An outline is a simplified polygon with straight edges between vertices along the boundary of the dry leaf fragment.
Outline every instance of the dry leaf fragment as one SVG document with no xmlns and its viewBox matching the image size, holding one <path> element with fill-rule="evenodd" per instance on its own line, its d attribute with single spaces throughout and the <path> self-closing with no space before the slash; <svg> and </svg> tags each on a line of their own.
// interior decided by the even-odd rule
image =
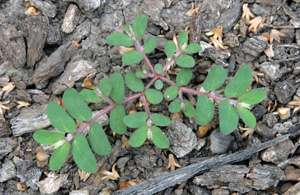
<svg viewBox="0 0 300 195">
<path fill-rule="evenodd" d="M 27 106 L 31 105 L 30 102 L 21 101 L 15 100 L 13 101 L 20 105 L 17 106 L 17 109 L 19 109 L 23 107 L 27 107 Z"/>
<path fill-rule="evenodd" d="M 194 8 L 195 4 L 194 6 L 194 2 L 192 2 L 192 8 L 184 15 L 189 17 L 192 16 L 196 11 L 196 13 L 200 10 L 202 6 L 200 6 L 196 8 Z"/>
<path fill-rule="evenodd" d="M 250 21 L 250 26 L 248 28 L 248 32 L 252 31 L 253 32 L 256 34 L 257 34 L 257 30 L 261 28 L 262 26 L 263 28 L 263 23 L 265 19 L 265 17 L 261 17 L 260 16 L 256 17 Z"/>
<path fill-rule="evenodd" d="M 101 171 L 102 175 L 103 174 L 107 176 L 102 177 L 102 180 L 107 179 L 117 180 L 120 176 L 119 175 L 115 168 L 116 167 L 116 163 L 115 163 L 112 168 L 112 172 L 111 172 L 104 170 Z"/>
<path fill-rule="evenodd" d="M 292 114 L 293 113 L 294 113 L 299 110 L 300 110 L 300 98 L 296 96 L 295 95 L 293 101 L 290 102 L 286 105 L 292 105 L 296 106 L 293 110 Z"/>
<path fill-rule="evenodd" d="M 28 16 L 35 16 L 40 14 L 41 12 L 40 11 L 38 12 L 37 13 L 36 8 L 28 3 L 27 2 L 26 6 L 25 10 L 26 8 L 25 14 Z"/>
<path fill-rule="evenodd" d="M 28 187 L 24 184 L 20 182 L 18 182 L 17 185 L 17 189 L 20 191 L 25 191 L 27 188 Z"/>
<path fill-rule="evenodd" d="M 0 100 L 0 114 L 3 115 L 3 110 L 1 109 L 8 110 L 11 108 L 3 105 L 6 104 L 10 103 L 10 101 L 1 102 Z"/>
<path fill-rule="evenodd" d="M 208 124 L 200 126 L 198 129 L 197 134 L 196 132 L 197 137 L 201 138 L 205 136 L 204 135 L 211 129 L 211 123 L 208 123 Z"/>
<path fill-rule="evenodd" d="M 81 44 L 79 42 L 81 41 L 78 40 L 76 41 L 72 41 L 72 42 L 76 47 L 77 49 L 81 47 Z"/>
<path fill-rule="evenodd" d="M 213 43 L 213 44 L 217 51 L 218 50 L 220 49 L 218 48 L 224 49 L 224 50 L 228 48 L 229 47 L 224 46 L 222 42 L 221 42 L 217 39 L 216 39 L 213 37 L 210 38 L 211 42 L 209 44 Z"/>
<path fill-rule="evenodd" d="M 280 117 L 280 119 L 284 120 L 290 117 L 290 108 L 280 107 L 278 108 L 277 109 L 278 113 Z"/>
<path fill-rule="evenodd" d="M 120 54 L 123 55 L 127 52 L 135 49 L 133 48 L 131 48 L 123 46 L 119 46 L 117 47 Z"/>
<path fill-rule="evenodd" d="M 121 138 L 122 146 L 121 148 L 122 150 L 126 148 L 127 150 L 131 150 L 130 149 L 129 139 L 124 135 L 122 135 L 122 140 Z"/>
<path fill-rule="evenodd" d="M 218 26 L 218 27 L 211 31 L 206 33 L 207 36 L 212 36 L 213 34 L 213 38 L 218 39 L 216 40 L 220 40 L 218 41 L 223 44 L 222 37 L 222 26 Z"/>
<path fill-rule="evenodd" d="M 176 47 L 176 51 L 180 50 L 179 49 L 177 38 L 175 34 L 173 34 L 173 42 L 175 43 Z"/>
<path fill-rule="evenodd" d="M 246 20 L 245 22 L 248 26 L 250 23 L 250 18 L 254 18 L 256 16 L 253 15 L 248 7 L 248 4 L 244 4 L 243 7 L 243 13 L 241 18 L 243 19 L 245 16 Z"/>
<path fill-rule="evenodd" d="M 88 172 L 83 171 L 80 169 L 78 169 L 78 172 L 81 180 L 85 182 L 89 177 L 90 177 L 91 173 L 86 173 Z"/>
<path fill-rule="evenodd" d="M 245 131 L 242 135 L 242 136 L 240 137 L 245 138 L 247 135 L 249 139 L 253 134 L 254 132 L 254 128 L 250 128 L 249 126 L 248 128 L 244 127 L 246 128 L 239 126 L 239 129 Z"/>
<path fill-rule="evenodd" d="M 119 184 L 118 190 L 120 190 L 131 186 L 136 185 L 142 182 L 142 181 L 138 179 L 135 179 L 127 182 L 123 182 Z"/>
<path fill-rule="evenodd" d="M 13 82 L 9 82 L 7 85 L 2 88 L 2 91 L 7 93 L 7 94 L 11 92 L 15 87 L 14 83 Z"/>
<path fill-rule="evenodd" d="M 270 38 L 270 34 L 268 32 L 264 32 L 262 35 L 262 39 L 263 38 L 267 41 L 269 42 Z"/>
<path fill-rule="evenodd" d="M 271 43 L 269 47 L 270 48 L 265 49 L 264 52 L 269 58 L 275 57 L 273 56 L 275 55 L 273 49 L 272 44 Z"/>
<path fill-rule="evenodd" d="M 93 81 L 92 80 L 90 77 L 86 77 L 83 82 L 82 87 L 88 89 L 92 89 L 93 85 Z"/>
<path fill-rule="evenodd" d="M 170 153 L 169 156 L 169 158 L 168 161 L 169 159 L 168 166 L 165 168 L 168 169 L 170 168 L 171 172 L 175 171 L 175 167 L 181 168 L 182 166 L 176 162 L 174 155 Z"/>
<path fill-rule="evenodd" d="M 272 29 L 270 35 L 270 44 L 272 44 L 273 40 L 273 39 L 279 43 L 280 43 L 280 36 L 285 37 L 285 34 L 281 32 L 274 29 Z"/>
</svg>

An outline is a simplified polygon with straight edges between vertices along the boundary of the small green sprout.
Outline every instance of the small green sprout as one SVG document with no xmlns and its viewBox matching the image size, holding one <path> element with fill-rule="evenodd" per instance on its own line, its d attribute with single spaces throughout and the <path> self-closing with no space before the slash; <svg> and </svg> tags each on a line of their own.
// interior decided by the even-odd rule
<svg viewBox="0 0 300 195">
<path fill-rule="evenodd" d="M 135 50 L 128 51 L 122 57 L 122 62 L 126 65 L 132 65 L 144 60 L 145 64 L 136 73 L 128 71 L 124 77 L 119 73 L 112 74 L 109 78 L 102 79 L 99 86 L 93 86 L 93 90 L 85 89 L 79 93 L 71 87 L 65 91 L 62 99 L 65 110 L 55 102 L 49 102 L 47 109 L 47 114 L 51 123 L 60 133 L 43 130 L 36 131 L 33 136 L 35 140 L 41 144 L 51 145 L 55 150 L 50 160 L 50 169 L 59 170 L 68 157 L 70 150 L 75 162 L 81 170 L 90 173 L 96 172 L 98 168 L 93 151 L 99 155 L 108 155 L 111 151 L 111 146 L 101 125 L 95 121 L 103 115 L 110 112 L 109 126 L 111 130 L 118 134 L 124 134 L 128 127 L 136 129 L 130 138 L 129 142 L 132 147 L 139 147 L 148 139 L 160 148 L 168 148 L 170 143 L 164 132 L 165 128 L 172 123 L 170 118 L 159 113 L 152 113 L 148 104 L 160 104 L 165 97 L 169 102 L 169 111 L 174 114 L 182 110 L 186 117 L 195 117 L 198 125 L 206 125 L 213 119 L 215 112 L 215 105 L 218 105 L 219 125 L 222 133 L 229 134 L 235 130 L 238 124 L 239 118 L 249 127 L 254 128 L 256 124 L 256 119 L 249 109 L 254 104 L 260 103 L 266 97 L 266 91 L 262 89 L 256 89 L 248 90 L 252 82 L 252 71 L 248 65 L 242 65 L 225 88 L 223 86 L 227 77 L 227 71 L 221 66 L 217 65 L 212 68 L 204 81 L 203 86 L 206 92 L 202 92 L 185 87 L 190 81 L 192 77 L 192 69 L 195 65 L 195 60 L 189 55 L 201 51 L 201 45 L 194 43 L 188 45 L 188 35 L 186 31 L 181 32 L 176 43 L 168 40 L 165 45 L 165 53 L 167 57 L 166 65 L 157 64 L 153 66 L 146 54 L 153 52 L 156 48 L 157 42 L 154 37 L 149 38 L 141 43 L 147 25 L 148 15 L 142 14 L 135 19 L 132 26 L 128 22 L 124 28 L 126 34 L 114 33 L 108 36 L 107 41 L 110 45 L 135 46 Z M 145 111 L 127 115 L 124 104 L 138 98 L 142 101 Z M 94 117 L 87 103 L 94 103 L 104 101 L 110 104 Z M 174 63 L 181 68 L 176 77 L 175 82 L 166 77 L 167 71 Z M 183 93 L 189 93 L 198 97 L 196 105 L 184 98 Z M 125 98 L 125 85 L 136 94 Z M 76 126 L 75 120 L 83 122 L 81 126 Z M 169 87 L 162 93 L 161 91 L 165 86 Z"/>
</svg>

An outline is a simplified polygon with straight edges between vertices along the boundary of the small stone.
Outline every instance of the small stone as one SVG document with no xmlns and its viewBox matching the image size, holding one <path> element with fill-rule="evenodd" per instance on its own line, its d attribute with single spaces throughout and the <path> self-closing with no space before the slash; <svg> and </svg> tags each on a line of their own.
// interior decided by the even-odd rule
<svg viewBox="0 0 300 195">
<path fill-rule="evenodd" d="M 14 178 L 16 176 L 16 172 L 15 167 L 12 161 L 7 159 L 5 159 L 0 170 L 0 181 L 1 183 L 9 180 Z"/>
<path fill-rule="evenodd" d="M 279 69 L 280 67 L 280 65 L 278 64 L 274 64 L 271 62 L 265 62 L 260 65 L 259 66 L 259 71 L 265 74 L 270 80 L 274 81 L 280 78 L 281 78 L 281 74 Z"/>
<path fill-rule="evenodd" d="M 12 152 L 14 148 L 17 144 L 16 140 L 9 137 L 5 138 L 0 138 L 0 157 L 4 157 L 5 156 L 11 152 Z"/>
<path fill-rule="evenodd" d="M 42 195 L 43 194 L 51 194 L 57 192 L 62 185 L 64 185 L 65 182 L 68 182 L 67 177 L 68 179 L 68 174 L 64 174 L 56 175 L 56 174 L 52 172 L 47 175 L 48 177 L 45 179 L 41 181 L 37 184 Z"/>
<path fill-rule="evenodd" d="M 239 46 L 239 43 L 238 36 L 233 33 L 228 33 L 226 34 L 225 35 L 225 36 L 223 40 L 224 44 L 227 45 L 232 48 Z"/>
<path fill-rule="evenodd" d="M 125 166 L 125 164 L 131 159 L 127 156 L 125 157 L 121 157 L 123 158 L 118 159 L 117 164 L 118 169 L 122 169 L 123 170 Z"/>
<path fill-rule="evenodd" d="M 167 136 L 170 141 L 170 145 L 169 150 L 178 158 L 182 157 L 191 152 L 197 145 L 197 138 L 194 132 L 184 124 L 178 120 L 174 119 L 173 119 L 168 131 Z"/>
<path fill-rule="evenodd" d="M 276 116 L 276 115 L 273 114 L 275 113 L 270 113 L 263 116 L 263 122 L 267 124 L 266 125 L 270 128 L 271 128 L 275 125 L 274 124 L 278 122 L 278 120 Z"/>
<path fill-rule="evenodd" d="M 210 143 L 211 141 L 210 149 L 213 154 L 220 154 L 225 153 L 228 149 L 233 139 L 233 138 L 230 134 L 226 135 L 222 133 L 219 129 L 215 129 L 210 135 Z"/>
<path fill-rule="evenodd" d="M 283 104 L 287 104 L 291 99 L 291 98 L 294 94 L 296 90 L 295 89 L 294 85 L 287 81 L 282 81 L 284 82 L 280 82 L 276 83 L 274 90 L 275 93 L 279 102 Z"/>
<path fill-rule="evenodd" d="M 294 151 L 295 147 L 292 141 L 290 140 L 286 140 L 284 141 L 279 143 L 279 144 L 268 149 L 261 154 L 262 160 L 266 161 L 267 162 L 271 162 L 277 164 L 278 164 L 287 159 L 290 154 Z"/>
<path fill-rule="evenodd" d="M 276 132 L 277 131 L 275 131 L 272 129 L 268 127 L 263 123 L 260 121 L 258 121 L 255 129 L 255 132 L 265 138 L 273 138 Z"/>
<path fill-rule="evenodd" d="M 70 4 L 65 15 L 62 26 L 61 28 L 62 32 L 69 34 L 70 33 L 74 30 L 80 17 L 80 11 L 76 5 L 74 4 Z"/>
</svg>

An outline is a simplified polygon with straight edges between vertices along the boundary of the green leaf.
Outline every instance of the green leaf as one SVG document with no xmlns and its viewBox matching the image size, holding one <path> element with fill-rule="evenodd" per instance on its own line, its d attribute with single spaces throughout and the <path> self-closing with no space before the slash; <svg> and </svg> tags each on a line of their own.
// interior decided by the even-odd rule
<svg viewBox="0 0 300 195">
<path fill-rule="evenodd" d="M 238 122 L 238 115 L 236 111 L 233 106 L 228 103 L 228 101 L 224 100 L 219 104 L 219 123 L 221 131 L 224 135 L 229 134 L 235 130 L 237 126 Z"/>
<path fill-rule="evenodd" d="M 148 16 L 146 14 L 142 14 L 138 16 L 137 16 L 134 21 L 133 24 L 133 30 L 137 39 L 140 40 L 142 38 L 147 26 Z"/>
<path fill-rule="evenodd" d="M 111 146 L 105 133 L 103 129 L 99 123 L 95 122 L 94 121 L 91 125 L 91 129 L 88 136 L 89 142 L 91 147 L 97 154 L 102 155 L 106 155 L 110 154 L 111 150 Z"/>
<path fill-rule="evenodd" d="M 163 87 L 163 82 L 161 80 L 157 80 L 155 83 L 155 87 L 157 90 L 161 90 Z"/>
<path fill-rule="evenodd" d="M 178 87 L 174 85 L 171 86 L 165 91 L 164 96 L 166 98 L 170 101 L 176 98 L 178 94 Z"/>
<path fill-rule="evenodd" d="M 111 78 L 103 78 L 100 83 L 99 88 L 104 98 L 108 97 L 110 95 L 112 88 L 112 83 L 110 79 Z"/>
<path fill-rule="evenodd" d="M 55 171 L 59 170 L 66 160 L 68 155 L 70 151 L 70 143 L 66 141 L 64 144 L 57 149 L 55 150 L 50 159 L 49 165 L 51 170 Z"/>
<path fill-rule="evenodd" d="M 180 34 L 178 40 L 178 44 L 179 48 L 183 49 L 181 48 L 186 44 L 187 44 L 188 39 L 188 35 L 186 31 L 183 30 Z"/>
<path fill-rule="evenodd" d="M 202 47 L 198 44 L 196 43 L 192 43 L 188 45 L 184 50 L 184 52 L 189 53 L 196 53 L 200 51 L 201 51 Z"/>
<path fill-rule="evenodd" d="M 39 143 L 45 145 L 51 145 L 56 143 L 61 140 L 65 139 L 65 136 L 63 134 L 55 132 L 51 132 L 47 130 L 38 130 L 33 134 L 33 138 Z"/>
<path fill-rule="evenodd" d="M 185 107 L 184 107 L 183 111 L 186 116 L 190 117 L 194 117 L 196 112 L 194 107 L 188 100 L 184 100 L 183 102 Z"/>
<path fill-rule="evenodd" d="M 93 90 L 85 89 L 84 90 L 80 92 L 80 94 L 84 100 L 84 101 L 89 102 L 100 102 L 102 100 Z"/>
<path fill-rule="evenodd" d="M 190 56 L 186 55 L 181 55 L 181 56 L 175 59 L 175 63 L 184 68 L 189 68 L 194 67 L 195 63 L 194 59 Z"/>
<path fill-rule="evenodd" d="M 131 128 L 136 128 L 141 127 L 141 126 L 146 124 L 146 120 L 148 117 L 148 115 L 144 112 L 138 112 L 136 113 L 135 113 L 125 116 L 123 120 L 125 124 L 126 125 Z"/>
<path fill-rule="evenodd" d="M 131 33 L 130 26 L 131 26 L 129 22 L 128 22 L 124 25 L 124 29 L 125 29 L 130 33 Z"/>
<path fill-rule="evenodd" d="M 121 33 L 112 33 L 114 34 L 110 34 L 107 38 L 107 43 L 113 45 L 127 46 L 131 46 L 135 43 L 134 42 L 128 35 Z"/>
<path fill-rule="evenodd" d="M 97 171 L 98 167 L 96 160 L 92 152 L 86 139 L 83 135 L 79 134 L 77 134 L 74 138 L 74 140 L 72 144 L 71 153 L 72 151 L 73 158 L 78 167 L 83 171 L 84 171 L 88 173 L 94 173 Z"/>
<path fill-rule="evenodd" d="M 144 43 L 144 53 L 149 53 L 153 51 L 156 47 L 157 43 L 156 39 L 153 37 L 151 37 L 147 39 Z"/>
<path fill-rule="evenodd" d="M 187 85 L 190 81 L 192 77 L 192 70 L 188 68 L 182 68 L 178 73 L 176 79 L 176 83 L 178 86 Z"/>
<path fill-rule="evenodd" d="M 148 126 L 144 125 L 145 126 L 142 126 L 135 131 L 131 136 L 129 142 L 132 147 L 138 147 L 142 145 L 146 140 L 147 138 L 147 134 Z"/>
<path fill-rule="evenodd" d="M 249 66 L 247 65 L 243 65 L 237 72 L 233 78 L 227 86 L 226 85 L 225 92 L 225 96 L 229 98 L 232 97 L 237 97 L 247 90 L 251 84 L 252 82 L 252 72 Z"/>
<path fill-rule="evenodd" d="M 201 125 L 205 125 L 211 121 L 213 119 L 214 115 L 214 106 L 213 102 L 209 99 L 208 99 L 206 95 L 200 95 L 198 98 L 196 108 L 196 120 L 197 124 Z"/>
<path fill-rule="evenodd" d="M 167 126 L 171 124 L 171 119 L 170 121 L 169 117 L 167 117 L 161 114 L 153 113 L 155 114 L 151 114 L 150 118 L 152 119 L 153 124 L 157 125 L 158 126 Z"/>
<path fill-rule="evenodd" d="M 177 49 L 175 43 L 172 41 L 168 41 L 165 43 L 164 50 L 165 48 L 165 53 L 167 56 L 168 57 L 173 57 L 173 56 Z"/>
<path fill-rule="evenodd" d="M 144 85 L 141 79 L 137 77 L 136 77 L 135 73 L 131 72 L 127 72 L 125 78 L 125 82 L 128 88 L 133 91 L 136 92 L 142 92 L 144 89 Z"/>
<path fill-rule="evenodd" d="M 92 117 L 92 112 L 88 106 L 87 106 L 82 97 L 74 88 L 69 88 L 64 92 L 63 97 L 63 104 L 69 114 L 74 118 L 81 121 L 90 121 Z M 63 120 L 64 122 L 65 124 L 65 120 Z"/>
<path fill-rule="evenodd" d="M 180 111 L 181 109 L 181 101 L 182 103 L 181 99 L 178 98 L 176 99 L 172 102 L 171 103 L 169 106 L 169 111 L 172 113 L 176 113 Z"/>
<path fill-rule="evenodd" d="M 246 125 L 247 125 L 252 128 L 255 128 L 256 124 L 256 119 L 254 115 L 253 116 L 252 112 L 247 109 L 248 108 L 241 107 L 238 105 L 237 104 L 237 108 L 239 115 Z"/>
<path fill-rule="evenodd" d="M 116 103 L 121 103 L 123 101 L 125 92 L 125 88 L 123 78 L 121 74 L 119 73 L 114 73 L 110 78 L 112 84 L 112 88 L 110 96 Z"/>
<path fill-rule="evenodd" d="M 147 89 L 145 92 L 146 97 L 148 101 L 152 104 L 159 104 L 163 99 L 163 94 L 161 92 L 154 89 Z"/>
<path fill-rule="evenodd" d="M 123 123 L 123 119 L 126 115 L 125 109 L 124 106 L 119 104 L 119 105 L 116 106 L 115 109 L 112 110 L 110 116 L 110 128 L 115 132 L 119 134 L 124 134 L 126 132 L 127 128 L 124 122 Z"/>
<path fill-rule="evenodd" d="M 248 91 L 242 94 L 238 99 L 239 102 L 243 102 L 249 104 L 255 104 L 259 103 L 264 100 L 264 99 L 266 95 L 266 90 L 264 89 L 255 89 Z"/>
<path fill-rule="evenodd" d="M 155 71 L 157 74 L 161 74 L 163 69 L 163 66 L 160 64 L 156 64 L 154 67 Z"/>
<path fill-rule="evenodd" d="M 133 50 L 126 52 L 122 57 L 122 62 L 126 65 L 130 65 L 140 62 L 143 58 L 144 56 L 141 52 L 140 54 L 137 50 Z"/>
<path fill-rule="evenodd" d="M 161 148 L 168 148 L 170 144 L 168 139 L 164 133 L 163 133 L 161 129 L 156 126 L 151 126 L 152 134 L 153 143 L 158 147 Z"/>
<path fill-rule="evenodd" d="M 209 73 L 206 78 L 204 82 L 203 86 L 206 91 L 215 90 L 222 86 L 227 77 L 227 73 L 225 69 L 221 66 L 219 65 L 215 65 L 209 72 Z"/>
<path fill-rule="evenodd" d="M 136 77 L 143 79 L 148 78 L 148 75 L 143 72 L 144 71 L 140 70 L 136 72 Z"/>
<path fill-rule="evenodd" d="M 49 120 L 54 127 L 58 130 L 62 132 L 67 133 L 69 132 L 74 133 L 76 130 L 76 124 L 72 118 L 66 113 L 64 109 L 55 102 L 53 101 L 49 103 L 47 107 L 47 115 Z"/>
</svg>

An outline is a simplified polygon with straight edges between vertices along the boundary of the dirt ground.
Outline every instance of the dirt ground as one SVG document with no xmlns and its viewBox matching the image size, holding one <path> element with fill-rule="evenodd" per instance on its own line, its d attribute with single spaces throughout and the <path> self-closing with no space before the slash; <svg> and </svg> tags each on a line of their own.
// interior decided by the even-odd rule
<svg viewBox="0 0 300 195">
<path fill-rule="evenodd" d="M 242 158 L 234 163 L 218 163 L 201 172 L 192 174 L 174 185 L 159 186 L 153 193 L 158 194 L 277 194 L 291 195 L 300 193 L 300 116 L 300 66 L 299 62 L 300 34 L 300 2 L 296 0 L 194 0 L 88 0 L 84 1 L 76 0 L 57 1 L 53 0 L 0 0 L 0 190 L 1 194 L 126 194 L 127 192 L 120 189 L 136 184 L 137 189 L 151 179 L 160 178 L 172 171 L 166 167 L 175 159 L 174 169 L 178 170 L 218 156 L 234 155 L 249 148 L 288 134 L 286 139 L 257 152 L 249 157 Z M 123 32 L 123 25 L 127 22 L 132 23 L 135 17 L 143 13 L 149 16 L 145 37 L 155 37 L 158 43 L 157 48 L 149 56 L 150 62 L 165 64 L 167 60 L 164 50 L 164 43 L 185 29 L 189 31 L 189 42 L 199 43 L 204 49 L 193 56 L 196 62 L 189 88 L 200 89 L 205 78 L 211 67 L 218 64 L 223 66 L 229 74 L 228 82 L 242 64 L 248 64 L 253 71 L 253 81 L 252 88 L 265 88 L 268 96 L 260 103 L 251 108 L 257 120 L 255 129 L 248 128 L 240 121 L 237 129 L 231 135 L 225 136 L 218 131 L 218 121 L 217 114 L 211 123 L 211 127 L 199 127 L 193 118 L 187 118 L 181 114 L 171 116 L 173 119 L 172 124 L 164 129 L 171 142 L 171 148 L 162 150 L 147 142 L 139 148 L 126 147 L 126 141 L 134 131 L 129 128 L 125 135 L 114 135 L 109 127 L 108 116 L 102 117 L 100 121 L 112 146 L 112 153 L 108 156 L 95 155 L 100 169 L 94 174 L 82 173 L 70 157 L 59 171 L 54 172 L 49 169 L 48 156 L 52 154 L 53 150 L 36 142 L 32 136 L 36 130 L 43 129 L 55 130 L 50 124 L 45 111 L 50 100 L 59 101 L 65 89 L 72 87 L 81 92 L 84 81 L 88 76 L 96 86 L 104 78 L 116 72 L 124 73 L 139 70 L 142 64 L 127 66 L 122 64 L 121 55 L 125 48 L 108 45 L 105 40 L 112 32 Z M 222 40 L 217 49 L 211 42 L 211 36 L 207 33 L 222 26 Z M 168 103 L 165 99 L 161 104 L 150 106 L 152 112 L 162 113 L 167 116 L 171 115 L 167 108 Z M 120 177 L 116 178 L 104 178 L 103 170 L 117 171 Z M 126 110 L 143 110 L 136 101 L 125 105 Z M 106 107 L 105 103 L 91 104 L 92 110 L 96 112 Z M 188 94 L 184 94 L 192 103 L 196 104 L 196 97 Z M 169 72 L 170 78 L 175 78 L 176 67 Z M 37 153 L 45 155 L 42 161 L 37 159 Z M 133 194 L 153 194 L 136 190 Z M 168 175 L 177 182 L 176 174 Z M 133 95 L 128 90 L 126 96 Z"/>
</svg>

